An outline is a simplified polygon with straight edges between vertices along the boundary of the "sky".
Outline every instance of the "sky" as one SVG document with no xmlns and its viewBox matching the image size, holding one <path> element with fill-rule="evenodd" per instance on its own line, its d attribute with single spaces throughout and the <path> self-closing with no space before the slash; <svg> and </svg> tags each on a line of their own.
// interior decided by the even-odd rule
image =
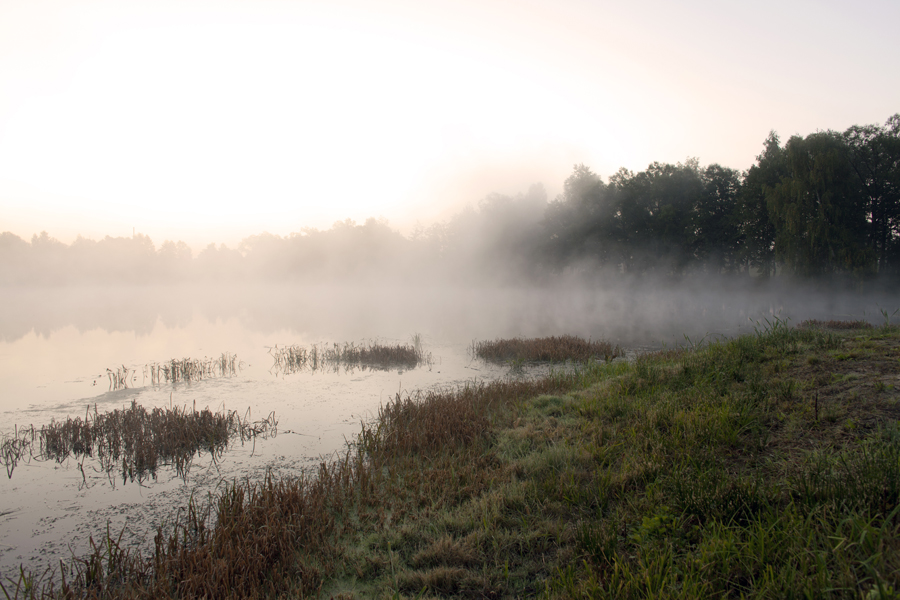
<svg viewBox="0 0 900 600">
<path fill-rule="evenodd" d="M 442 220 L 493 192 L 514 195 L 541 181 L 553 199 L 575 164 L 586 164 L 605 179 L 622 167 L 638 172 L 654 161 L 675 163 L 690 157 L 742 170 L 750 167 L 772 129 L 782 137 L 884 121 L 899 111 L 900 3 L 893 1 L 849 1 L 573 0 L 247 0 L 0 0 L 0 229 L 28 239 L 41 230 L 62 241 L 144 233 L 156 243 L 179 239 L 197 247 L 213 242 L 233 244 L 261 231 L 283 236 L 309 227 L 327 230 L 337 220 L 381 218 L 403 233 Z"/>
</svg>

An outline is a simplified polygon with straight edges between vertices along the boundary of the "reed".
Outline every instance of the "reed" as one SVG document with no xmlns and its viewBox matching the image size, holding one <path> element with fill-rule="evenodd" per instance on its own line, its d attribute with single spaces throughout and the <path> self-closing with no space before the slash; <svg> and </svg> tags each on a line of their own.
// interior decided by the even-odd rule
<svg viewBox="0 0 900 600">
<path fill-rule="evenodd" d="M 473 342 L 471 350 L 473 355 L 484 360 L 495 362 L 523 361 L 534 362 L 545 362 L 586 361 L 594 359 L 602 359 L 608 362 L 622 354 L 621 348 L 605 341 L 587 340 L 571 335 L 536 338 L 512 338 L 487 341 Z"/>
<path fill-rule="evenodd" d="M 164 383 L 174 383 L 181 382 L 188 383 L 216 377 L 231 377 L 236 375 L 241 368 L 241 364 L 236 355 L 225 352 L 217 358 L 190 359 L 192 358 L 174 359 L 161 363 L 146 364 L 143 369 L 144 379 L 150 378 L 151 385 L 160 385 Z"/>
<path fill-rule="evenodd" d="M 107 373 L 110 383 L 110 391 L 129 388 L 134 381 L 134 372 L 126 367 L 124 364 L 114 371 L 108 368 L 107 369 Z"/>
<path fill-rule="evenodd" d="M 30 457 L 36 437 L 36 432 L 33 426 L 20 429 L 15 425 L 12 435 L 4 435 L 0 440 L 0 463 L 6 470 L 9 478 L 11 478 L 12 474 L 19 462 L 26 460 Z"/>
<path fill-rule="evenodd" d="M 423 364 L 431 365 L 432 359 L 431 355 L 422 349 L 420 338 L 414 338 L 414 344 L 398 344 L 390 345 L 377 343 L 359 344 L 350 343 L 325 345 L 314 345 L 307 347 L 296 345 L 269 348 L 269 352 L 274 361 L 272 372 L 279 374 L 290 374 L 304 370 L 315 371 L 327 369 L 336 370 L 341 368 L 352 369 L 358 368 L 387 370 L 394 369 L 411 369 Z"/>
<path fill-rule="evenodd" d="M 277 423 L 273 413 L 261 421 L 250 421 L 248 412 L 243 419 L 236 411 L 211 412 L 207 407 L 198 411 L 195 407 L 156 408 L 149 410 L 133 401 L 130 407 L 99 414 L 95 404 L 93 411 L 88 407 L 85 416 L 52 422 L 44 427 L 19 430 L 10 438 L 3 440 L 1 458 L 10 478 L 17 463 L 25 458 L 62 462 L 73 456 L 78 461 L 86 457 L 95 457 L 105 472 L 119 471 L 123 481 L 143 481 L 147 476 L 155 478 L 159 466 L 172 465 L 179 476 L 186 477 L 193 458 L 204 451 L 217 461 L 232 440 L 249 441 L 275 434 Z"/>
</svg>

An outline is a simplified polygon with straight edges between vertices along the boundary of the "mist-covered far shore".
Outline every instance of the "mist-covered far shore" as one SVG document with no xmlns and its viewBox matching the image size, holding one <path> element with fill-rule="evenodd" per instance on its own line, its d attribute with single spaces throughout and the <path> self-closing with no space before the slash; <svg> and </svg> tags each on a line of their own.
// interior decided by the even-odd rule
<svg viewBox="0 0 900 600">
<path fill-rule="evenodd" d="M 686 336 L 732 335 L 760 320 L 850 317 L 878 322 L 896 311 L 900 277 L 900 113 L 881 125 L 854 126 L 843 132 L 824 131 L 782 142 L 774 132 L 767 137 L 755 164 L 743 172 L 690 159 L 678 164 L 653 163 L 639 173 L 622 170 L 605 179 L 584 165 L 575 165 L 559 196 L 551 200 L 540 183 L 516 195 L 491 194 L 446 221 L 423 226 L 404 236 L 384 220 L 338 221 L 328 230 L 305 228 L 284 237 L 263 232 L 245 238 L 234 247 L 211 244 L 195 254 L 185 242 L 166 240 L 158 245 L 145 234 L 61 243 L 45 231 L 26 240 L 10 232 L 0 233 L 0 340 L 11 341 L 33 332 L 42 336 L 69 325 L 84 329 L 151 331 L 157 322 L 178 325 L 198 316 L 212 320 L 238 318 L 254 329 L 284 329 L 349 337 L 399 335 L 425 331 L 448 337 L 578 334 L 627 343 L 679 342 Z"/>
<path fill-rule="evenodd" d="M 716 164 L 701 166 L 697 158 L 674 164 L 653 163 L 639 173 L 622 169 L 605 179 L 584 165 L 576 165 L 558 197 L 550 201 L 541 183 L 515 196 L 491 194 L 446 221 L 419 227 L 405 237 L 383 220 L 339 221 L 327 230 L 304 227 L 284 237 L 263 232 L 246 237 L 235 247 L 211 244 L 195 254 L 183 241 L 165 240 L 158 246 L 144 234 L 95 240 L 79 237 L 67 246 L 43 230 L 28 241 L 10 232 L 0 233 L 0 285 L 139 284 L 198 282 L 392 282 L 529 285 L 575 274 L 588 281 L 643 278 L 678 280 L 714 276 L 763 280 L 776 278 L 872 289 L 900 283 L 900 113 L 880 125 L 853 126 L 842 132 L 822 131 L 782 143 L 775 132 L 769 133 L 755 164 L 743 172 Z"/>
</svg>

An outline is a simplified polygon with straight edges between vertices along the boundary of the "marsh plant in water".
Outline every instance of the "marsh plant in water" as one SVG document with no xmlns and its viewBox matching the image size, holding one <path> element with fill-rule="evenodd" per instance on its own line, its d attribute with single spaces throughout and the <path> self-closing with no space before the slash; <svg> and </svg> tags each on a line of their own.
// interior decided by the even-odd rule
<svg viewBox="0 0 900 600">
<path fill-rule="evenodd" d="M 431 354 L 423 350 L 420 336 L 415 335 L 412 344 L 381 344 L 376 342 L 358 345 L 353 343 L 313 345 L 309 346 L 295 345 L 269 348 L 269 352 L 275 362 L 270 371 L 278 375 L 285 375 L 306 370 L 313 371 L 328 369 L 336 372 L 342 368 L 349 370 L 357 368 L 386 370 L 395 369 L 411 369 L 421 365 L 430 365 L 433 361 Z"/>
<path fill-rule="evenodd" d="M 192 358 L 173 359 L 160 363 L 152 363 L 143 366 L 141 370 L 143 383 L 149 380 L 151 385 L 158 386 L 164 383 L 188 383 L 216 377 L 233 377 L 239 372 L 242 366 L 236 355 L 227 352 L 222 354 L 217 358 L 190 359 Z M 136 369 L 131 369 L 123 365 L 114 370 L 107 368 L 107 373 L 110 383 L 110 391 L 134 387 L 138 373 Z"/>
<path fill-rule="evenodd" d="M 216 462 L 231 441 L 238 440 L 242 443 L 277 434 L 277 422 L 273 413 L 263 420 L 251 421 L 248 410 L 243 418 L 235 411 L 213 412 L 207 408 L 198 411 L 196 407 L 175 407 L 147 409 L 133 401 L 130 407 L 103 413 L 88 408 L 83 419 L 79 417 L 53 422 L 40 428 L 15 429 L 13 435 L 0 441 L 0 459 L 10 479 L 18 463 L 29 460 L 51 460 L 61 463 L 73 457 L 84 475 L 84 458 L 94 457 L 113 482 L 112 474 L 118 471 L 124 481 L 144 481 L 147 477 L 156 478 L 157 469 L 163 465 L 172 465 L 180 477 L 186 477 L 194 456 L 206 451 Z"/>
<path fill-rule="evenodd" d="M 472 355 L 487 361 L 510 363 L 514 367 L 522 362 L 556 362 L 575 361 L 582 362 L 595 359 L 601 359 L 607 362 L 622 355 L 622 350 L 609 342 L 600 340 L 589 340 L 573 335 L 556 336 L 526 339 L 520 338 L 510 338 L 487 341 L 473 341 L 471 349 Z"/>
</svg>

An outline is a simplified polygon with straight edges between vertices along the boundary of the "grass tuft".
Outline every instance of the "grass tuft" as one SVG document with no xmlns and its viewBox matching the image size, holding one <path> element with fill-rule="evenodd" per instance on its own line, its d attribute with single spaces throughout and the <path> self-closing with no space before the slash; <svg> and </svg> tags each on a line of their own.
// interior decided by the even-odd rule
<svg viewBox="0 0 900 600">
<path fill-rule="evenodd" d="M 537 362 L 554 362 L 577 361 L 582 362 L 594 359 L 602 359 L 608 362 L 622 354 L 621 348 L 605 341 L 593 341 L 570 335 L 525 339 L 521 338 L 499 339 L 488 341 L 473 342 L 472 349 L 473 355 L 484 360 L 499 362 L 522 361 Z"/>
<path fill-rule="evenodd" d="M 803 328 L 811 328 L 841 330 L 862 329 L 871 329 L 875 327 L 867 321 L 859 320 L 832 320 L 824 321 L 813 319 L 802 321 L 798 327 Z"/>
</svg>

